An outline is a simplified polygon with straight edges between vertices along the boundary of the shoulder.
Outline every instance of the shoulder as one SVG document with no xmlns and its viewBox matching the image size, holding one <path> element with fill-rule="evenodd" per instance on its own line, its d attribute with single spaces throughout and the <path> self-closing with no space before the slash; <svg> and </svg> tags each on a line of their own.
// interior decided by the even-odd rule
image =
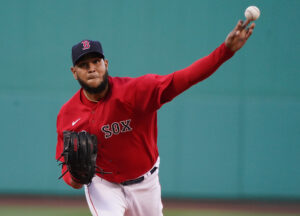
<svg viewBox="0 0 300 216">
<path fill-rule="evenodd" d="M 124 85 L 129 84 L 136 82 L 151 80 L 154 80 L 160 77 L 161 77 L 161 75 L 153 74 L 147 74 L 137 77 L 109 77 L 111 83 L 114 84 L 121 84 L 119 85 L 126 84 Z"/>
<path fill-rule="evenodd" d="M 142 89 L 147 88 L 147 86 L 155 85 L 155 83 L 159 82 L 159 77 L 161 77 L 160 75 L 152 74 L 147 74 L 137 77 L 110 77 L 110 82 L 112 89 L 125 90 L 123 91 L 129 90 L 129 89 L 134 91 L 134 90 L 142 88 Z"/>
<path fill-rule="evenodd" d="M 109 77 L 110 86 L 111 84 L 114 87 L 124 87 L 132 85 L 135 83 L 137 78 L 129 77 Z"/>
<path fill-rule="evenodd" d="M 130 84 L 134 83 L 143 84 L 149 82 L 154 82 L 158 81 L 163 77 L 164 77 L 163 75 L 153 74 L 148 74 L 133 78 L 131 77 L 113 77 L 116 83 L 121 84 Z"/>
<path fill-rule="evenodd" d="M 173 78 L 173 74 L 164 75 L 152 74 L 148 74 L 133 78 L 129 77 L 111 77 L 111 83 L 113 84 L 114 88 L 119 88 L 117 89 L 124 88 L 128 88 L 135 89 L 140 91 L 142 89 L 146 90 L 150 90 L 152 88 L 163 86 L 166 84 L 164 83 L 170 83 L 170 82 Z"/>
<path fill-rule="evenodd" d="M 117 90 L 124 90 L 124 91 L 128 89 L 134 89 L 141 79 L 140 77 L 135 78 L 133 77 L 109 77 L 109 81 L 112 89 Z"/>
<path fill-rule="evenodd" d="M 173 76 L 173 74 L 164 75 L 152 74 L 148 74 L 137 78 L 137 82 L 138 81 L 136 86 L 143 89 L 146 88 L 154 88 L 159 87 L 163 85 L 165 84 L 163 83 L 168 83 L 172 80 Z"/>
<path fill-rule="evenodd" d="M 127 83 L 133 80 L 135 78 L 129 77 L 111 77 L 110 75 L 109 80 L 110 82 L 114 84 L 122 84 Z"/>
</svg>

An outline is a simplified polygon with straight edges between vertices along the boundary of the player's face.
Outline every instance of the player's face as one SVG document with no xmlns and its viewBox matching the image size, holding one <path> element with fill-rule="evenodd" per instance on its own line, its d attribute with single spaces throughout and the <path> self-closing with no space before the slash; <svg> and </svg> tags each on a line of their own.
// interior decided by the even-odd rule
<svg viewBox="0 0 300 216">
<path fill-rule="evenodd" d="M 78 62 L 75 66 L 70 69 L 73 73 L 75 79 L 79 82 L 83 89 L 92 94 L 96 94 L 101 92 L 104 90 L 108 83 L 108 73 L 107 69 L 108 65 L 108 61 L 103 59 L 103 58 L 96 56 L 88 56 Z"/>
</svg>

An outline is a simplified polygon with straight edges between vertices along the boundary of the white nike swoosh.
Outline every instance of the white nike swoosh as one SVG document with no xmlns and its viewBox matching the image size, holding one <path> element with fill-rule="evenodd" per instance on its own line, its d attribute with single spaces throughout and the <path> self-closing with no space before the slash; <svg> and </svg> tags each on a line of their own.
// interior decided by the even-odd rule
<svg viewBox="0 0 300 216">
<path fill-rule="evenodd" d="M 72 122 L 72 126 L 74 126 L 80 119 L 80 118 Z"/>
</svg>

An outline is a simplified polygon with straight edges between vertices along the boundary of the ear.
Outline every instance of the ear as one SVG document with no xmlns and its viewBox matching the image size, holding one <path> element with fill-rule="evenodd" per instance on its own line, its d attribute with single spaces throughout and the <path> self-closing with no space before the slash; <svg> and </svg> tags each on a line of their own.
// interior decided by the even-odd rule
<svg viewBox="0 0 300 216">
<path fill-rule="evenodd" d="M 70 68 L 74 78 L 75 80 L 79 79 L 77 77 L 76 68 L 74 67 L 72 67 Z"/>
<path fill-rule="evenodd" d="M 104 63 L 106 68 L 108 69 L 108 60 L 106 59 L 105 58 Z"/>
</svg>

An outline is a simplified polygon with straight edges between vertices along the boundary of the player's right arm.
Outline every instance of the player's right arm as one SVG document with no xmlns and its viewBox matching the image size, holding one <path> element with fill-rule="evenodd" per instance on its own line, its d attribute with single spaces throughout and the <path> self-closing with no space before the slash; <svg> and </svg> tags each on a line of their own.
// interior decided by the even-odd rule
<svg viewBox="0 0 300 216">
<path fill-rule="evenodd" d="M 191 65 L 183 69 L 167 75 L 148 74 L 137 79 L 133 79 L 132 85 L 129 91 L 123 91 L 126 95 L 121 98 L 134 98 L 134 100 L 130 100 L 128 104 L 135 108 L 135 111 L 141 111 L 141 113 L 150 112 L 157 110 L 165 103 L 170 101 L 175 97 L 195 84 L 211 76 L 222 64 L 233 56 L 235 52 L 243 46 L 252 33 L 253 29 L 255 25 L 253 23 L 247 30 L 246 27 L 249 22 L 244 23 L 240 21 L 228 35 L 224 42 L 210 54 L 198 60 Z"/>
<path fill-rule="evenodd" d="M 175 97 L 195 84 L 207 78 L 215 72 L 217 68 L 234 54 L 223 42 L 217 49 L 207 56 L 198 60 L 188 67 L 170 74 L 166 75 L 161 75 L 149 74 L 145 76 L 140 77 L 136 83 L 134 90 L 135 94 L 135 107 L 139 110 L 143 112 L 148 111 L 153 111 L 159 109 L 164 103 L 171 101 Z"/>
</svg>

